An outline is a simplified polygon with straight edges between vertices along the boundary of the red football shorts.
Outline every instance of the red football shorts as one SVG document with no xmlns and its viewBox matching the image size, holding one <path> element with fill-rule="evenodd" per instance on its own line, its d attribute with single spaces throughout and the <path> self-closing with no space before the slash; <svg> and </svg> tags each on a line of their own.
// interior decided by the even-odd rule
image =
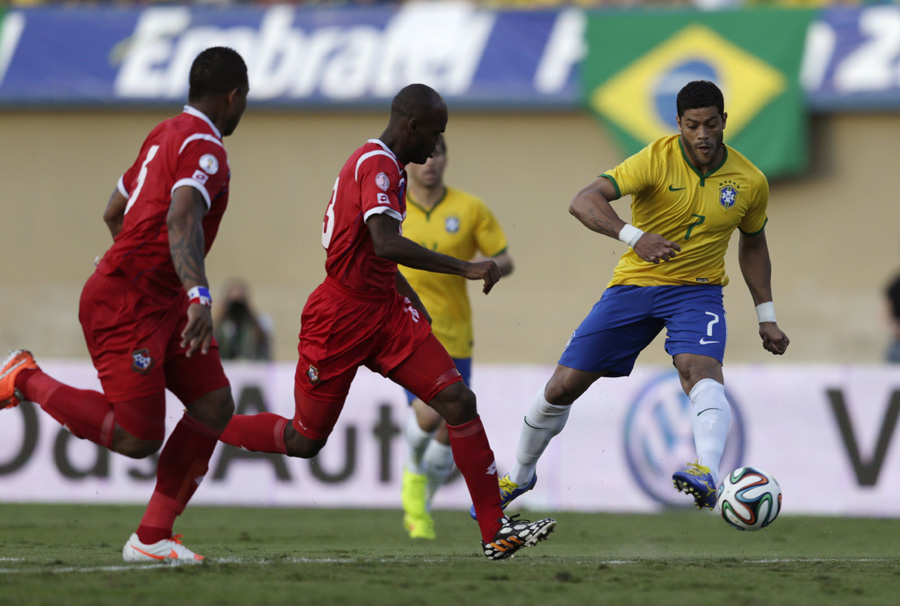
<svg viewBox="0 0 900 606">
<path fill-rule="evenodd" d="M 300 340 L 298 347 L 299 359 L 295 375 L 295 416 L 292 424 L 297 431 L 310 439 L 323 440 L 329 436 L 338 418 L 358 367 L 364 366 L 393 380 L 427 403 L 446 386 L 462 379 L 448 353 L 431 332 L 430 325 L 406 299 L 394 291 L 380 295 L 350 291 L 329 277 L 310 296 L 302 312 Z"/>
<path fill-rule="evenodd" d="M 186 405 L 213 391 L 229 386 L 219 358 L 217 343 L 213 340 L 207 355 L 197 353 L 188 359 L 180 344 L 181 334 L 187 322 L 188 299 L 184 293 L 176 300 L 165 303 L 152 299 L 134 287 L 128 278 L 119 274 L 108 276 L 95 272 L 86 282 L 80 301 L 79 315 L 88 348 L 106 396 L 116 407 L 116 421 L 126 432 L 140 438 L 146 435 L 164 435 L 165 397 L 154 397 L 164 393 L 167 388 Z"/>
</svg>

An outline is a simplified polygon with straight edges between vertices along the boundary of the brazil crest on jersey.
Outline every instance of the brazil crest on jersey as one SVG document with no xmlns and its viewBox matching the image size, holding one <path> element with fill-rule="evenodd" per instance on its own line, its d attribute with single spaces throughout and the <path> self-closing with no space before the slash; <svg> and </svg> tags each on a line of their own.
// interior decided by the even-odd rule
<svg viewBox="0 0 900 606">
<path fill-rule="evenodd" d="M 403 235 L 426 248 L 464 260 L 471 260 L 478 251 L 486 257 L 496 256 L 507 249 L 507 240 L 498 222 L 482 200 L 458 189 L 447 187 L 444 197 L 430 210 L 420 205 L 407 193 L 407 215 L 403 225 Z M 432 318 L 432 331 L 454 358 L 468 358 L 472 356 L 473 334 L 470 303 L 467 292 L 467 281 L 464 277 L 414 269 L 400 265 L 400 270 L 422 301 Z"/>
<path fill-rule="evenodd" d="M 724 258 L 733 230 L 737 228 L 747 235 L 759 233 L 765 226 L 769 190 L 766 178 L 749 160 L 732 148 L 726 146 L 723 162 L 707 174 L 701 175 L 689 160 L 682 147 L 680 134 L 658 139 L 602 176 L 608 178 L 620 196 L 632 195 L 632 224 L 646 232 L 656 233 L 680 245 L 681 250 L 672 261 L 655 264 L 644 261 L 631 248 L 622 256 L 609 285 L 634 285 L 639 286 L 697 284 L 728 284 Z"/>
</svg>

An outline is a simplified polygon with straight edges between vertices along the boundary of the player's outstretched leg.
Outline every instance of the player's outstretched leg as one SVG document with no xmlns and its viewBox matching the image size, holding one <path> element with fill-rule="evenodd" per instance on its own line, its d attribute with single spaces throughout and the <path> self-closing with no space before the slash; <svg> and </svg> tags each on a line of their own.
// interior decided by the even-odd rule
<svg viewBox="0 0 900 606">
<path fill-rule="evenodd" d="M 25 398 L 15 385 L 16 379 L 22 371 L 39 368 L 30 352 L 26 350 L 11 350 L 9 356 L 5 359 L 0 367 L 0 409 L 11 408 L 15 407 Z"/>
<path fill-rule="evenodd" d="M 130 562 L 170 562 L 175 561 L 189 563 L 198 563 L 204 560 L 204 556 L 195 553 L 183 545 L 180 540 L 181 534 L 149 544 L 142 543 L 138 537 L 137 533 L 133 533 L 123 548 L 123 560 Z"/>
<path fill-rule="evenodd" d="M 537 477 L 536 472 L 532 477 L 531 481 L 525 485 L 521 487 L 517 483 L 511 481 L 509 474 L 504 475 L 499 481 L 499 485 L 501 497 L 501 508 L 505 510 L 512 501 L 525 493 L 533 489 L 536 484 Z M 477 521 L 474 505 L 470 507 L 470 516 Z"/>
<path fill-rule="evenodd" d="M 717 490 L 713 476 L 709 468 L 696 462 L 686 464 L 685 469 L 673 473 L 673 484 L 678 491 L 687 493 L 693 496 L 698 509 L 708 508 L 714 510 L 717 498 Z"/>
<path fill-rule="evenodd" d="M 492 560 L 498 560 L 510 558 L 520 549 L 532 546 L 548 537 L 556 527 L 556 519 L 548 518 L 533 522 L 521 519 L 517 515 L 505 519 L 503 524 L 491 542 L 482 543 L 485 556 Z"/>
</svg>

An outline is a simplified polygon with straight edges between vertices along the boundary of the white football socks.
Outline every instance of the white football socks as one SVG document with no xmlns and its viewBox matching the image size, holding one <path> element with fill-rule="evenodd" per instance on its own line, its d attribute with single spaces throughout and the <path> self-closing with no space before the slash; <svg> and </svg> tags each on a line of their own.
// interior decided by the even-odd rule
<svg viewBox="0 0 900 606">
<path fill-rule="evenodd" d="M 537 393 L 530 409 L 524 418 L 517 449 L 516 458 L 516 463 L 510 472 L 510 480 L 520 487 L 527 485 L 534 475 L 537 462 L 552 438 L 561 432 L 567 421 L 571 405 L 561 406 L 551 404 L 544 398 L 545 388 L 541 387 Z"/>
<path fill-rule="evenodd" d="M 709 468 L 717 486 L 719 481 L 719 467 L 724 450 L 731 416 L 730 407 L 725 396 L 724 385 L 712 379 L 703 379 L 695 384 L 689 395 L 692 404 L 691 415 L 691 421 L 695 446 L 700 464 Z"/>
<path fill-rule="evenodd" d="M 411 411 L 411 413 L 408 417 L 405 434 L 408 450 L 408 455 L 407 468 L 411 473 L 420 474 L 424 473 L 422 465 L 423 456 L 428 445 L 435 432 L 425 432 L 419 425 L 415 413 Z"/>
<path fill-rule="evenodd" d="M 427 479 L 425 496 L 426 500 L 426 509 L 430 511 L 433 498 L 438 488 L 444 484 L 454 469 L 454 461 L 451 447 L 433 439 L 429 441 L 422 458 L 421 467 Z"/>
</svg>

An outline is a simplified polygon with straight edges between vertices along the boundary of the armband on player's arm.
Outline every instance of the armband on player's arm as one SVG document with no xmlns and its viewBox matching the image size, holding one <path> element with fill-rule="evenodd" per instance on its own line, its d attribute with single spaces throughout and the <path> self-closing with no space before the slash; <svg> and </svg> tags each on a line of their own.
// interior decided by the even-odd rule
<svg viewBox="0 0 900 606">
<path fill-rule="evenodd" d="M 769 322 L 776 323 L 776 318 L 774 310 L 774 305 L 772 301 L 762 303 L 756 306 L 756 311 L 759 323 Z"/>
<path fill-rule="evenodd" d="M 643 231 L 630 224 L 626 223 L 622 229 L 618 232 L 618 239 L 626 244 L 633 249 L 637 242 L 644 233 Z"/>
<path fill-rule="evenodd" d="M 197 304 L 204 305 L 211 308 L 212 300 L 208 287 L 200 286 L 193 286 L 188 292 L 189 304 Z"/>
</svg>

